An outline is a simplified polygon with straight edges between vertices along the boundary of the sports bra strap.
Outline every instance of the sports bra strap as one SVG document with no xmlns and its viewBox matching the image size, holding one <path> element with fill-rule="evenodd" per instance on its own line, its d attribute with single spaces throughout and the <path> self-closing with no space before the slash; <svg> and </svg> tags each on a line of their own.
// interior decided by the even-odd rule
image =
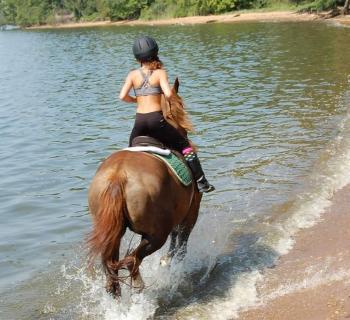
<svg viewBox="0 0 350 320">
<path fill-rule="evenodd" d="M 153 72 L 153 70 L 150 70 L 150 72 L 146 74 L 140 67 L 139 71 L 143 79 L 143 81 L 140 87 L 138 88 L 134 88 L 134 91 L 136 96 L 153 95 L 157 95 L 162 93 L 161 87 L 159 86 L 151 86 L 149 82 L 149 79 Z"/>
<path fill-rule="evenodd" d="M 149 79 L 153 72 L 153 70 L 150 70 L 150 72 L 146 74 L 142 69 L 141 67 L 139 70 L 141 75 L 143 79 L 143 82 L 141 86 L 142 88 L 145 85 L 149 83 Z"/>
</svg>

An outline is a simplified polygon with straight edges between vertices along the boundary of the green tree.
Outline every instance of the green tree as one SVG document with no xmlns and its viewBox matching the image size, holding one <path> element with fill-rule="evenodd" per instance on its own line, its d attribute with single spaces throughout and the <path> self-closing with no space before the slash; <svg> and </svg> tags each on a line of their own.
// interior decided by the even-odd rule
<svg viewBox="0 0 350 320">
<path fill-rule="evenodd" d="M 0 12 L 3 18 L 3 21 L 10 24 L 13 23 L 13 25 L 16 21 L 16 16 L 17 12 L 16 1 L 14 0 L 0 0 Z"/>
<path fill-rule="evenodd" d="M 96 8 L 98 13 L 101 18 L 105 18 L 110 17 L 110 7 L 108 1 L 109 0 L 96 0 Z"/>
<path fill-rule="evenodd" d="M 198 2 L 198 10 L 200 14 L 213 14 L 222 13 L 234 10 L 237 4 L 237 0 L 202 0 L 198 1 L 195 2 Z"/>
<path fill-rule="evenodd" d="M 82 17 L 86 2 L 85 0 L 64 0 L 64 7 L 72 12 L 77 20 L 78 20 Z"/>
<path fill-rule="evenodd" d="M 112 20 L 135 19 L 139 17 L 142 9 L 147 7 L 149 5 L 149 1 L 145 0 L 109 0 L 108 3 L 110 10 L 109 15 L 111 19 Z"/>
</svg>

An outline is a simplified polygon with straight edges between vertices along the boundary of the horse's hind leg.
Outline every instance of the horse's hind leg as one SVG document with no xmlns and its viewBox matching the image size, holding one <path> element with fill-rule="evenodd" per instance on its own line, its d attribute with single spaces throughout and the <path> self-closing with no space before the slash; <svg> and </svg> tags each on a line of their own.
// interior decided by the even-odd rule
<svg viewBox="0 0 350 320">
<path fill-rule="evenodd" d="M 142 238 L 140 243 L 138 247 L 130 254 L 130 256 L 133 260 L 133 262 L 127 266 L 130 273 L 132 284 L 133 287 L 139 289 L 139 291 L 142 291 L 144 287 L 144 283 L 139 270 L 139 267 L 142 261 L 139 256 L 139 252 L 144 246 L 148 245 L 148 243 L 146 239 Z"/>
<path fill-rule="evenodd" d="M 104 265 L 106 273 L 106 281 L 107 279 L 106 286 L 106 291 L 114 297 L 116 298 L 121 296 L 121 289 L 120 284 L 118 280 L 118 270 L 112 267 L 113 263 L 106 262 Z M 119 257 L 119 249 L 120 248 L 116 249 L 113 255 L 113 259 L 114 261 L 118 261 Z"/>
<path fill-rule="evenodd" d="M 133 259 L 133 263 L 128 264 L 128 269 L 131 275 L 133 282 L 138 283 L 137 287 L 141 290 L 143 289 L 144 285 L 139 271 L 139 267 L 143 259 L 147 256 L 151 254 L 156 251 L 163 246 L 166 240 L 166 237 L 160 238 L 142 236 L 141 242 L 137 248 L 131 253 L 129 257 Z"/>
<path fill-rule="evenodd" d="M 119 282 L 115 280 L 115 276 L 117 276 L 117 272 L 115 275 L 107 274 L 107 280 L 106 287 L 106 291 L 110 294 L 115 298 L 117 298 L 121 296 L 121 290 Z"/>
</svg>

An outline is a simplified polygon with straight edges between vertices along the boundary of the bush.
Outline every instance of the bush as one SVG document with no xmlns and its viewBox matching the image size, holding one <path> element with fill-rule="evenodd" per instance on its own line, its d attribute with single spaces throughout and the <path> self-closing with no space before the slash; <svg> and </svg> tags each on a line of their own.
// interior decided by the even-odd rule
<svg viewBox="0 0 350 320">
<path fill-rule="evenodd" d="M 233 0 L 206 0 L 202 1 L 198 1 L 199 6 L 198 7 L 199 14 L 217 14 L 226 12 L 231 11 L 235 9 L 237 5 L 237 1 Z"/>
<path fill-rule="evenodd" d="M 153 19 L 171 17 L 180 17 L 197 15 L 218 14 L 230 11 L 236 9 L 239 2 L 235 0 L 169 0 L 161 1 L 163 0 L 155 0 L 150 6 L 142 10 L 141 18 L 148 19 Z M 240 0 L 243 1 L 248 1 L 246 0 Z"/>
<path fill-rule="evenodd" d="M 1 12 L 0 14 L 0 26 L 7 24 L 7 21 Z"/>
<path fill-rule="evenodd" d="M 3 24 L 15 24 L 16 20 L 16 5 L 15 1 L 7 0 L 0 0 L 0 13 L 3 18 Z"/>
<path fill-rule="evenodd" d="M 16 24 L 23 26 L 37 25 L 45 23 L 47 18 L 49 14 L 49 9 L 47 3 L 37 0 L 38 1 L 25 0 L 27 1 L 22 1 L 20 5 L 17 5 L 16 17 L 15 20 Z"/>
<path fill-rule="evenodd" d="M 148 7 L 145 7 L 145 8 L 141 10 L 140 18 L 143 19 L 147 20 L 163 18 L 169 18 L 174 16 L 175 7 L 172 3 L 168 3 L 171 1 L 156 1 L 153 3 Z"/>
<path fill-rule="evenodd" d="M 82 19 L 81 20 L 81 21 L 90 22 L 97 21 L 101 21 L 105 19 L 105 17 L 102 17 L 99 12 L 95 12 L 89 15 L 84 15 Z"/>
<path fill-rule="evenodd" d="M 146 0 L 136 1 L 138 0 L 109 0 L 108 4 L 109 8 L 109 16 L 112 21 L 122 20 L 127 19 L 134 19 L 139 18 L 142 9 L 146 7 L 148 5 L 148 1 Z"/>
<path fill-rule="evenodd" d="M 96 0 L 96 9 L 99 14 L 99 16 L 103 19 L 109 18 L 110 16 L 110 8 L 108 2 L 108 0 Z"/>
<path fill-rule="evenodd" d="M 301 12 L 315 12 L 327 10 L 331 9 L 336 8 L 337 5 L 337 1 L 335 0 L 316 0 L 312 2 L 305 4 L 300 7 L 298 11 Z"/>
</svg>

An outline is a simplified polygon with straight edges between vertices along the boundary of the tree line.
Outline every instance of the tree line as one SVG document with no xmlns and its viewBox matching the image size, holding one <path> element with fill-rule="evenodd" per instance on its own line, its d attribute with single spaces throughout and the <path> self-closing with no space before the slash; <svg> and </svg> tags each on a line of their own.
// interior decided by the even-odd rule
<svg viewBox="0 0 350 320">
<path fill-rule="evenodd" d="M 0 0 L 0 24 L 13 24 L 25 26 L 72 21 L 120 20 L 141 18 L 148 19 L 179 17 L 194 15 L 199 15 L 218 14 L 242 9 L 272 7 L 282 3 L 287 7 L 299 7 L 305 11 L 309 11 L 326 10 L 340 5 L 349 4 L 349 0 Z"/>
</svg>

